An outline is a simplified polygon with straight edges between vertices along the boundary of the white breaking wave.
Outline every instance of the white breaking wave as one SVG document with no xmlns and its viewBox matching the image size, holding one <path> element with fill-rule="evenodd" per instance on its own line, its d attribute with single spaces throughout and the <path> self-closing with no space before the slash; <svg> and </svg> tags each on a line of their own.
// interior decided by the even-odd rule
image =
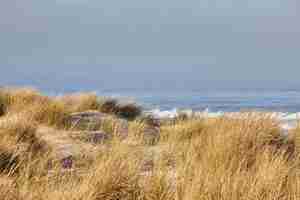
<svg viewBox="0 0 300 200">
<path fill-rule="evenodd" d="M 170 119 L 178 117 L 180 114 L 184 114 L 190 117 L 193 116 L 198 116 L 211 118 L 224 116 L 227 113 L 223 112 L 210 112 L 209 109 L 207 109 L 203 111 L 194 112 L 193 110 L 179 110 L 175 108 L 171 110 L 164 110 L 156 109 L 145 112 L 148 114 L 150 114 L 155 118 L 161 119 L 164 118 L 168 118 Z"/>
<path fill-rule="evenodd" d="M 159 119 L 168 118 L 170 119 L 178 117 L 181 114 L 185 114 L 188 116 L 197 116 L 207 118 L 212 118 L 221 117 L 225 115 L 234 117 L 238 117 L 239 116 L 239 112 L 231 112 L 233 113 L 218 111 L 220 112 L 210 112 L 209 109 L 205 109 L 204 111 L 194 112 L 191 110 L 179 110 L 175 108 L 173 108 L 175 109 L 162 111 L 163 110 L 157 109 L 151 110 L 145 113 L 151 114 L 154 117 Z M 300 112 L 296 113 L 295 113 L 294 113 L 272 112 L 274 113 L 267 113 L 272 117 L 280 121 L 283 134 L 287 134 L 287 132 L 291 129 L 296 128 L 298 124 L 298 121 L 300 121 Z"/>
<path fill-rule="evenodd" d="M 155 118 L 161 119 L 164 118 L 174 118 L 178 116 L 179 114 L 178 110 L 175 107 L 175 109 L 168 111 L 161 111 L 160 109 L 156 109 L 146 112 L 150 114 Z"/>
</svg>

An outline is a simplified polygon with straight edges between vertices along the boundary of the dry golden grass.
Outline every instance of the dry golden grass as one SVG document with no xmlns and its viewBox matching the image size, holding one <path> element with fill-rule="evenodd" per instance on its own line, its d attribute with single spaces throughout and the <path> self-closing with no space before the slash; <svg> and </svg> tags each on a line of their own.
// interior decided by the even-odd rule
<svg viewBox="0 0 300 200">
<path fill-rule="evenodd" d="M 74 112 L 83 112 L 89 110 L 97 110 L 104 113 L 111 114 L 127 119 L 132 120 L 136 118 L 141 114 L 142 110 L 139 106 L 133 103 L 128 103 L 122 104 L 115 99 L 109 98 L 100 98 L 94 93 L 77 93 L 79 94 L 64 95 L 66 96 L 58 97 L 57 99 L 64 103 L 66 107 L 69 111 Z"/>
<path fill-rule="evenodd" d="M 30 157 L 36 157 L 42 154 L 47 151 L 44 143 L 37 137 L 36 132 L 38 124 L 29 118 L 24 118 L 24 115 L 20 114 L 9 114 L 9 115 L 0 119 L 0 171 L 7 173 L 14 173 L 18 171 L 20 167 L 24 166 L 27 161 Z"/>
<path fill-rule="evenodd" d="M 56 99 L 64 103 L 67 108 L 72 112 L 81 112 L 89 110 L 99 110 L 101 105 L 101 102 L 95 93 L 75 93 L 77 94 L 72 94 L 59 97 Z"/>
<path fill-rule="evenodd" d="M 4 105 L 6 108 L 8 113 L 10 111 L 17 112 L 21 110 L 26 109 L 26 106 L 43 102 L 51 100 L 49 98 L 41 95 L 37 90 L 29 88 L 4 88 L 6 89 L 1 89 L 0 94 L 4 100 Z"/>
<path fill-rule="evenodd" d="M 29 117 L 30 117 L 35 121 L 39 123 L 44 124 L 51 126 L 57 126 L 55 127 L 65 128 L 69 126 L 68 119 L 70 112 L 65 106 L 63 103 L 56 100 L 51 100 L 53 101 L 49 101 L 30 105 L 29 104 L 23 112 L 23 113 Z"/>
<path fill-rule="evenodd" d="M 115 108 L 117 104 L 110 102 L 104 106 L 95 94 L 78 94 L 61 97 L 44 97 L 35 90 L 25 89 L 10 90 L 0 91 L 0 107 L 3 111 L 0 122 L 0 199 L 15 200 L 46 200 L 50 199 L 75 200 L 216 200 L 295 200 L 300 199 L 300 189 L 299 128 L 292 131 L 289 137 L 282 136 L 279 123 L 269 115 L 262 113 L 245 113 L 234 116 L 227 116 L 213 119 L 197 118 L 189 119 L 185 117 L 176 120 L 171 123 L 164 123 L 160 128 L 160 136 L 158 141 L 149 145 L 144 140 L 143 134 L 144 129 L 156 123 L 143 120 L 129 122 L 129 138 L 119 140 L 116 133 L 118 124 L 114 115 L 99 128 L 114 136 L 109 143 L 89 144 L 88 140 L 80 141 L 73 139 L 73 132 L 68 129 L 68 117 L 70 113 L 88 110 L 102 110 L 116 114 Z M 64 142 L 68 143 L 73 142 L 72 148 L 78 147 L 80 156 L 76 157 L 73 169 L 63 169 L 59 162 L 49 168 L 49 162 L 52 158 L 50 146 L 60 145 Z M 40 129 L 49 130 L 38 134 Z M 131 110 L 126 108 L 125 113 Z"/>
</svg>

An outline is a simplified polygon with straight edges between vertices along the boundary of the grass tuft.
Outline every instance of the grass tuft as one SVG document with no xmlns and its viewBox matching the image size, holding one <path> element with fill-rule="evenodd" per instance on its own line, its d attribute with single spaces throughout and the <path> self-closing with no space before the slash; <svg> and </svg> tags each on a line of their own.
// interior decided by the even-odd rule
<svg viewBox="0 0 300 200">
<path fill-rule="evenodd" d="M 119 116 L 126 119 L 130 120 L 134 120 L 135 119 L 139 116 L 141 115 L 142 111 L 141 107 L 138 106 L 138 105 L 131 103 L 130 104 L 120 105 L 117 106 L 116 109 L 115 113 Z"/>
<path fill-rule="evenodd" d="M 129 120 L 133 120 L 137 118 L 137 117 L 141 115 L 142 111 L 141 107 L 133 103 L 128 103 L 122 104 L 117 101 L 118 100 L 112 99 L 104 99 L 102 104 L 101 105 L 99 110 L 104 113 L 113 114 L 117 115 L 118 116 Z"/>
<path fill-rule="evenodd" d="M 118 102 L 116 101 L 118 100 L 112 99 L 104 99 L 100 107 L 100 111 L 104 113 L 112 114 L 116 113 L 117 109 Z"/>
<path fill-rule="evenodd" d="M 50 101 L 44 102 L 40 104 L 30 105 L 25 112 L 30 116 L 36 121 L 39 123 L 44 124 L 51 126 L 55 126 L 60 128 L 69 127 L 68 118 L 70 112 L 68 111 L 63 103 L 55 100 L 52 101 Z"/>
<path fill-rule="evenodd" d="M 0 149 L 0 173 L 2 173 L 13 170 L 14 169 L 18 166 L 19 161 L 18 156 L 17 156 L 12 152 L 10 152 L 4 149 Z"/>
<path fill-rule="evenodd" d="M 99 110 L 100 106 L 101 106 L 101 102 L 95 93 L 74 93 L 76 94 L 67 95 L 60 97 L 57 98 L 57 100 L 65 104 L 66 108 L 71 112 L 83 112 L 89 110 Z"/>
</svg>

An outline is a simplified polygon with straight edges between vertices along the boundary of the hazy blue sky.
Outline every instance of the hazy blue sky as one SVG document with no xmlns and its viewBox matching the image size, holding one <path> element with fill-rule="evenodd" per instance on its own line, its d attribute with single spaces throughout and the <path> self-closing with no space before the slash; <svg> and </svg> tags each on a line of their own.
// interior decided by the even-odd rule
<svg viewBox="0 0 300 200">
<path fill-rule="evenodd" d="M 181 87 L 186 85 L 209 81 L 222 84 L 226 81 L 249 83 L 255 87 L 262 83 L 257 81 L 282 81 L 277 85 L 289 82 L 300 85 L 300 15 L 297 0 L 114 0 L 1 0 L 0 13 L 0 84 L 39 84 L 45 87 L 73 84 L 99 85 L 109 87 L 132 87 L 136 85 L 162 85 L 172 87 L 175 83 Z"/>
</svg>

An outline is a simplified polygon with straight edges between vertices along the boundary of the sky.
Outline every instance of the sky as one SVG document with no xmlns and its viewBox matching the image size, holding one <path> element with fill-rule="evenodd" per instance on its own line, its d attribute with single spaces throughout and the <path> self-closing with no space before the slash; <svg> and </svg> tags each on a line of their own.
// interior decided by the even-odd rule
<svg viewBox="0 0 300 200">
<path fill-rule="evenodd" d="M 221 86 L 236 87 L 244 85 L 252 87 L 278 87 L 296 85 L 300 87 L 300 50 L 300 24 L 299 3 L 295 0 L 153 0 L 49 0 L 45 1 L 35 0 L 1 0 L 0 13 L 0 85 L 31 84 L 46 88 L 75 86 L 116 88 L 151 87 L 168 87 L 181 88 L 195 86 L 204 87 L 208 84 L 217 87 Z"/>
</svg>

